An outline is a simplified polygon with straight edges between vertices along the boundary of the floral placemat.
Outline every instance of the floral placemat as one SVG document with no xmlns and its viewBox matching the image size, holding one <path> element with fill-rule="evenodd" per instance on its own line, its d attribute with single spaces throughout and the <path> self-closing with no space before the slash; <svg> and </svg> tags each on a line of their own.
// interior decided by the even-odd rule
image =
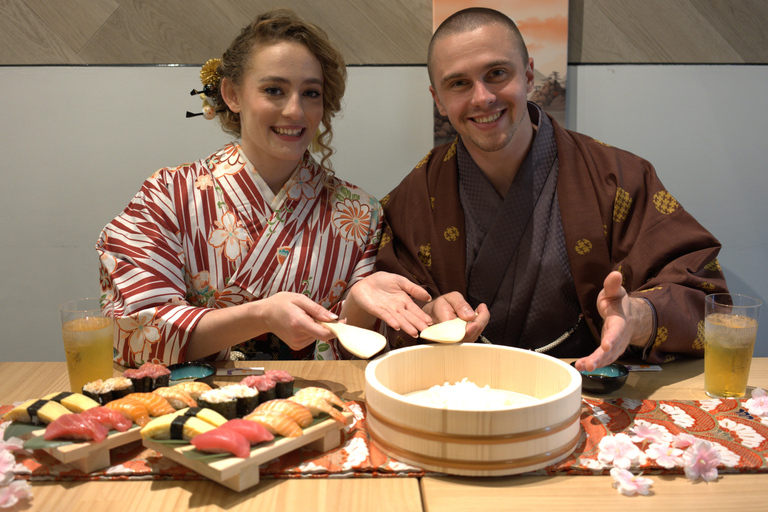
<svg viewBox="0 0 768 512">
<path fill-rule="evenodd" d="M 768 415 L 751 414 L 745 405 L 747 400 L 723 400 L 681 401 L 614 399 L 605 400 L 582 399 L 581 437 L 573 454 L 561 462 L 530 474 L 569 474 L 578 475 L 607 474 L 615 467 L 651 474 L 688 474 L 689 470 L 702 472 L 715 466 L 720 473 L 768 473 Z M 262 466 L 260 478 L 355 477 L 416 477 L 435 474 L 390 458 L 372 444 L 366 426 L 364 402 L 347 402 L 354 414 L 354 422 L 340 431 L 341 446 L 324 454 L 301 448 Z M 17 479 L 78 481 L 85 480 L 164 479 L 195 480 L 204 479 L 191 470 L 174 462 L 136 442 L 111 450 L 111 467 L 88 475 L 67 464 L 63 464 L 44 452 L 16 450 L 14 472 Z M 702 441 L 711 454 L 690 460 L 691 447 Z M 0 416 L 11 407 L 0 406 Z"/>
</svg>

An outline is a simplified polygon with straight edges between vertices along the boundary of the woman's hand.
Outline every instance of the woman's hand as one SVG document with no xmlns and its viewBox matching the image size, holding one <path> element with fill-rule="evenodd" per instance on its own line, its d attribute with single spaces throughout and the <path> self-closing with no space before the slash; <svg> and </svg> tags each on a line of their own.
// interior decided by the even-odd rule
<svg viewBox="0 0 768 512">
<path fill-rule="evenodd" d="M 259 315 L 263 320 L 266 327 L 265 332 L 272 332 L 295 351 L 305 348 L 316 340 L 328 340 L 336 337 L 331 331 L 316 322 L 328 322 L 337 320 L 337 316 L 302 294 L 287 292 L 280 292 L 274 295 L 259 301 Z"/>
</svg>

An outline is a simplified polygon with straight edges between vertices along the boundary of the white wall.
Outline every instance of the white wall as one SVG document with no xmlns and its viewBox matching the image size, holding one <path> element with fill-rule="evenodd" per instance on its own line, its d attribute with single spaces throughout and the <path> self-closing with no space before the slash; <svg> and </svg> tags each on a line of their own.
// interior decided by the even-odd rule
<svg viewBox="0 0 768 512">
<path fill-rule="evenodd" d="M 0 116 L 0 175 L 4 179 L 0 204 L 0 276 L 0 361 L 63 360 L 57 307 L 62 301 L 99 294 L 97 262 L 93 246 L 102 227 L 126 205 L 145 178 L 158 168 L 204 157 L 228 139 L 215 123 L 201 118 L 184 119 L 185 110 L 199 111 L 200 100 L 187 94 L 199 84 L 197 67 L 0 67 L 0 82 L 9 87 Z M 767 178 L 768 146 L 764 141 L 768 123 L 763 84 L 768 83 L 767 66 L 581 66 L 568 69 L 568 126 L 645 157 L 655 165 L 667 188 L 726 246 L 719 256 L 732 290 L 768 299 L 768 225 Z M 354 67 L 350 69 L 344 114 L 334 122 L 337 174 L 380 197 L 387 193 L 430 149 L 432 113 L 424 67 Z M 760 328 L 757 354 L 768 356 L 768 329 Z"/>
</svg>

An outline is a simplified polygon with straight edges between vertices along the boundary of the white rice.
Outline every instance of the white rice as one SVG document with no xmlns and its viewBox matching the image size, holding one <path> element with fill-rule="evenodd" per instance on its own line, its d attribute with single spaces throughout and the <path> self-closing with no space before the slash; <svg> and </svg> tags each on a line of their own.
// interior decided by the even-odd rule
<svg viewBox="0 0 768 512">
<path fill-rule="evenodd" d="M 504 390 L 494 389 L 487 385 L 482 388 L 465 378 L 454 384 L 447 383 L 433 386 L 427 390 L 414 392 L 407 396 L 410 400 L 421 405 L 450 409 L 467 410 L 473 410 L 496 409 L 519 405 L 524 405 L 540 401 L 528 395 Z"/>
</svg>

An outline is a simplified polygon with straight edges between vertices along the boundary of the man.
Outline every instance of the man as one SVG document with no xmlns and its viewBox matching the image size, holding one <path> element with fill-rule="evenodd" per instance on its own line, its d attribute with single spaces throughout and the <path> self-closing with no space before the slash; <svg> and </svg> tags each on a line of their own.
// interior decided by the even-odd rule
<svg viewBox="0 0 768 512">
<path fill-rule="evenodd" d="M 638 157 L 560 127 L 526 97 L 534 86 L 533 61 L 515 24 L 506 16 L 491 9 L 469 8 L 450 16 L 436 31 L 429 45 L 428 64 L 432 95 L 440 112 L 448 117 L 460 136 L 454 143 L 437 147 L 382 201 L 388 223 L 380 248 L 376 269 L 402 274 L 425 287 L 436 300 L 424 307 L 437 322 L 457 316 L 469 321 L 466 340 L 475 339 L 480 331 L 491 343 L 538 349 L 555 357 L 578 357 L 577 368 L 590 370 L 611 363 L 627 351 L 654 363 L 670 360 L 677 354 L 702 356 L 704 296 L 727 288 L 717 260 L 720 243 L 694 220 L 663 187 L 651 165 Z M 395 347 L 416 342 L 399 332 L 392 342 Z"/>
</svg>

